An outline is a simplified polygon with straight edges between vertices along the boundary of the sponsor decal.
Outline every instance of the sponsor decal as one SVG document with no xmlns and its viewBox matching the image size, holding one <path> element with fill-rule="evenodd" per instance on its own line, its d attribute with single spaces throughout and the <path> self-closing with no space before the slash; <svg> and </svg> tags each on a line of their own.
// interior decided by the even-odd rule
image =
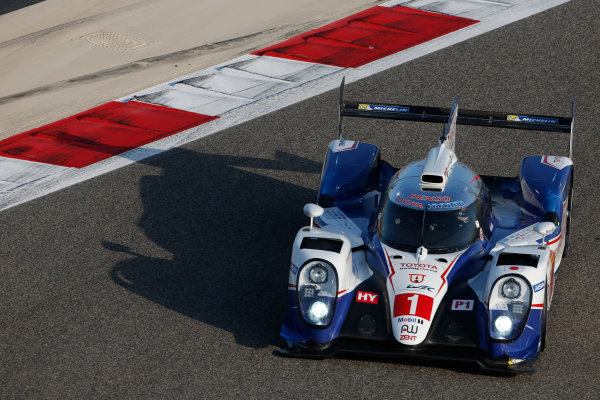
<svg viewBox="0 0 600 400">
<path fill-rule="evenodd" d="M 415 335 L 401 335 L 399 338 L 399 340 L 413 341 L 416 340 L 417 336 Z"/>
<path fill-rule="evenodd" d="M 396 198 L 396 202 L 400 204 L 404 204 L 411 207 L 420 208 L 422 209 L 423 207 L 422 203 L 417 202 L 406 199 L 398 195 Z"/>
<path fill-rule="evenodd" d="M 360 235 L 360 230 L 352 220 L 345 215 L 342 211 L 335 207 L 333 207 L 325 210 L 324 214 L 321 216 L 321 220 L 327 225 L 336 224 L 341 225 L 342 228 L 346 229 L 351 232 L 359 233 Z"/>
<path fill-rule="evenodd" d="M 424 281 L 426 275 L 422 274 L 409 274 L 409 278 L 411 282 L 416 283 L 420 283 Z"/>
<path fill-rule="evenodd" d="M 547 165 L 552 166 L 556 168 L 556 164 L 560 164 L 561 162 L 561 156 L 556 156 L 552 157 L 544 156 L 542 160 L 542 163 Z"/>
<path fill-rule="evenodd" d="M 354 141 L 343 141 L 342 143 L 336 144 L 336 145 L 333 150 L 334 153 L 339 152 L 345 151 L 352 150 L 356 149 L 358 145 L 358 142 Z"/>
<path fill-rule="evenodd" d="M 568 158 L 560 156 L 543 156 L 542 159 L 541 163 L 550 166 L 559 170 L 560 170 L 572 164 L 572 163 Z"/>
<path fill-rule="evenodd" d="M 414 317 L 399 317 L 398 319 L 398 323 L 414 323 L 423 324 L 423 319 Z"/>
<path fill-rule="evenodd" d="M 392 112 L 407 113 L 409 112 L 409 107 L 403 106 L 393 106 L 383 105 L 363 104 L 359 104 L 358 107 L 359 110 L 374 111 Z"/>
<path fill-rule="evenodd" d="M 428 210 L 429 209 L 444 209 L 455 208 L 464 207 L 465 205 L 466 204 L 462 201 L 454 201 L 456 202 L 440 203 L 432 203 L 427 205 Z"/>
<path fill-rule="evenodd" d="M 411 263 L 406 263 L 402 262 L 395 265 L 397 268 L 402 269 L 415 269 L 433 271 L 437 272 L 437 266 L 429 264 Z"/>
<path fill-rule="evenodd" d="M 292 263 L 290 266 L 290 270 L 292 273 L 292 274 L 296 275 L 298 271 L 298 267 L 296 266 Z"/>
<path fill-rule="evenodd" d="M 474 306 L 474 300 L 458 300 L 456 299 L 452 301 L 451 310 L 462 311 L 472 311 Z"/>
<path fill-rule="evenodd" d="M 521 268 L 517 266 L 512 266 L 508 268 L 510 269 L 508 270 L 518 270 Z"/>
<path fill-rule="evenodd" d="M 533 284 L 533 288 L 534 292 L 538 292 L 542 290 L 543 289 L 545 285 L 545 281 L 542 281 L 538 283 L 534 285 Z"/>
<path fill-rule="evenodd" d="M 431 292 L 435 290 L 434 288 L 426 285 L 418 285 L 420 286 L 410 284 L 405 288 L 409 289 L 422 290 L 430 291 Z"/>
<path fill-rule="evenodd" d="M 412 194 L 407 197 L 410 199 L 415 199 L 424 201 L 445 202 L 450 202 L 451 198 L 448 196 L 432 196 L 426 195 Z"/>
<path fill-rule="evenodd" d="M 404 334 L 417 334 L 418 330 L 418 326 L 412 325 L 402 325 L 401 328 L 401 333 Z"/>
<path fill-rule="evenodd" d="M 528 227 L 528 229 L 514 233 L 506 237 L 506 239 L 510 241 L 517 240 L 521 241 L 522 240 L 531 240 L 531 239 L 539 237 L 539 234 L 536 233 L 533 229 L 533 228 L 529 229 Z"/>
<path fill-rule="evenodd" d="M 429 321 L 430 320 L 433 307 L 434 298 L 423 294 L 417 294 L 405 293 L 396 295 L 394 301 L 394 312 L 393 317 L 404 316 L 415 316 Z"/>
<path fill-rule="evenodd" d="M 378 300 L 379 294 L 369 292 L 359 291 L 358 290 L 356 298 L 356 302 L 359 302 L 371 304 L 378 304 Z"/>
<path fill-rule="evenodd" d="M 559 123 L 557 118 L 535 117 L 527 116 L 511 115 L 507 115 L 507 120 L 513 122 L 533 123 L 536 124 L 551 124 L 555 125 Z"/>
</svg>

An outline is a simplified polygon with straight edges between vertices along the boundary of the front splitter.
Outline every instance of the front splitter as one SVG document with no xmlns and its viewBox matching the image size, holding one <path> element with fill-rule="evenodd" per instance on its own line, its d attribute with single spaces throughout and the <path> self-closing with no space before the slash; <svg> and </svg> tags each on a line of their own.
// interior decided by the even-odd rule
<svg viewBox="0 0 600 400">
<path fill-rule="evenodd" d="M 479 349 L 454 346 L 428 346 L 410 347 L 387 342 L 369 342 L 340 340 L 327 345 L 294 343 L 289 347 L 284 347 L 275 353 L 281 356 L 290 357 L 320 359 L 348 356 L 371 356 L 377 358 L 388 358 L 400 360 L 421 361 L 437 361 L 441 363 L 447 363 L 478 366 L 482 371 L 505 374 L 529 374 L 536 373 L 533 364 L 540 356 L 514 363 L 507 357 L 491 357 Z"/>
</svg>

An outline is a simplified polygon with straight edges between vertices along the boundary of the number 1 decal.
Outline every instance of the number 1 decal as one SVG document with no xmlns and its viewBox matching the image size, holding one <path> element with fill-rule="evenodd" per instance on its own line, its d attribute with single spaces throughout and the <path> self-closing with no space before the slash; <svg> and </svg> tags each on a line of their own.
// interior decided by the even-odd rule
<svg viewBox="0 0 600 400">
<path fill-rule="evenodd" d="M 412 316 L 416 316 L 430 321 L 434 300 L 434 298 L 426 295 L 420 294 L 407 293 L 405 294 L 399 294 L 395 296 L 394 305 L 394 317 L 411 315 Z"/>
<path fill-rule="evenodd" d="M 409 313 L 411 315 L 416 315 L 418 299 L 418 294 L 414 294 L 416 295 L 407 298 L 410 302 L 411 303 Z"/>
</svg>

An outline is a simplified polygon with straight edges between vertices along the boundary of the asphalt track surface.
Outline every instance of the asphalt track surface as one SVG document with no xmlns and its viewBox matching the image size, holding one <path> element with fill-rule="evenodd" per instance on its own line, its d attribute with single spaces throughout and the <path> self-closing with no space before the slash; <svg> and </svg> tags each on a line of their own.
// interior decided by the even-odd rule
<svg viewBox="0 0 600 400">
<path fill-rule="evenodd" d="M 598 398 L 600 391 L 600 327 L 597 303 L 600 296 L 597 249 L 600 244 L 597 165 L 600 141 L 597 137 L 600 34 L 600 3 L 574 0 L 566 4 L 347 86 L 347 98 L 443 106 L 450 106 L 455 93 L 460 93 L 460 107 L 535 113 L 569 115 L 571 95 L 577 93 L 574 158 L 576 167 L 573 225 L 570 254 L 561 265 L 554 302 L 550 313 L 548 345 L 533 376 L 501 377 L 457 365 L 359 359 L 308 360 L 279 358 L 272 353 L 281 343 L 278 335 L 284 311 L 289 257 L 296 230 L 306 222 L 300 208 L 314 199 L 327 143 L 335 137 L 337 126 L 336 92 L 330 92 L 146 160 L 0 213 L 0 361 L 0 398 L 182 398 L 496 398 Z M 565 135 L 459 127 L 457 150 L 459 158 L 481 174 L 516 175 L 521 157 L 533 154 L 567 154 L 568 139 Z M 398 166 L 425 156 L 441 132 L 441 126 L 405 122 L 349 120 L 345 124 L 346 138 L 379 143 L 387 160 Z"/>
</svg>

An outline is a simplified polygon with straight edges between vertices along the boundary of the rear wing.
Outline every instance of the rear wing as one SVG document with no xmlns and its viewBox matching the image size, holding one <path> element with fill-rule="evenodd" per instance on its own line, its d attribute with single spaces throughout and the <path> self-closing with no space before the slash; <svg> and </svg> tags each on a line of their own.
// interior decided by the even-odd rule
<svg viewBox="0 0 600 400">
<path fill-rule="evenodd" d="M 571 117 L 566 117 L 520 113 L 508 113 L 502 112 L 460 109 L 456 118 L 456 124 L 517 129 L 570 133 L 569 157 L 572 158 L 574 116 L 576 98 L 574 94 L 572 104 Z M 345 79 L 343 79 L 340 89 L 339 132 L 341 140 L 342 116 L 350 117 L 373 118 L 401 120 L 442 123 L 447 123 L 454 109 L 423 106 L 347 101 L 343 101 L 343 91 Z"/>
</svg>

